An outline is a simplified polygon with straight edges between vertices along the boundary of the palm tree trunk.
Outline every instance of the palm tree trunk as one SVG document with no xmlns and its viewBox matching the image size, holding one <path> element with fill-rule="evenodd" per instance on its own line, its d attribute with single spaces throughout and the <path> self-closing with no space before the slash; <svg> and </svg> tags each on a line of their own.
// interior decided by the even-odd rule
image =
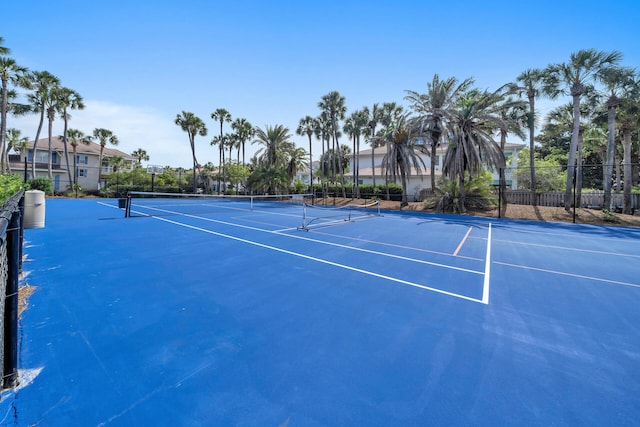
<svg viewBox="0 0 640 427">
<path fill-rule="evenodd" d="M 607 119 L 608 135 L 606 153 L 606 159 L 604 170 L 603 184 L 604 190 L 604 202 L 603 207 L 606 209 L 611 209 L 612 205 L 611 190 L 612 192 L 612 181 L 615 146 L 615 130 L 616 108 L 617 104 L 613 96 L 607 103 L 608 111 Z"/>
<path fill-rule="evenodd" d="M 313 179 L 312 158 L 312 137 L 311 133 L 308 133 L 309 143 L 309 173 L 310 179 L 309 177 L 310 183 L 310 193 L 313 194 Z"/>
<path fill-rule="evenodd" d="M 373 186 L 372 190 L 375 192 L 376 181 L 375 170 L 375 143 L 372 139 L 372 151 L 371 158 L 372 178 Z"/>
<path fill-rule="evenodd" d="M 73 186 L 74 190 L 77 184 L 77 150 L 75 145 L 73 148 Z"/>
<path fill-rule="evenodd" d="M 408 205 L 407 192 L 407 183 L 405 165 L 401 162 L 400 161 L 399 166 L 401 177 L 402 191 L 402 195 L 401 208 L 406 206 Z"/>
<path fill-rule="evenodd" d="M 49 118 L 48 125 L 48 177 L 51 181 L 53 179 L 52 170 L 52 129 L 53 119 Z"/>
<path fill-rule="evenodd" d="M 571 210 L 573 195 L 572 188 L 573 190 L 573 180 L 575 172 L 577 147 L 578 145 L 578 136 L 580 125 L 580 94 L 572 94 L 573 102 L 573 130 L 571 138 L 570 148 L 567 169 L 567 176 L 564 203 L 564 207 L 567 212 Z"/>
<path fill-rule="evenodd" d="M 66 107 L 63 113 L 64 119 L 63 141 L 65 158 L 68 172 L 69 184 L 71 187 L 74 183 L 72 179 L 72 173 L 70 169 L 69 171 L 69 164 L 68 150 L 67 139 L 68 123 L 68 119 L 66 109 Z"/>
<path fill-rule="evenodd" d="M 40 112 L 40 119 L 38 127 L 36 133 L 33 146 L 32 149 L 32 160 L 31 164 L 32 172 L 32 178 L 36 178 L 36 170 L 35 166 L 36 162 L 36 150 L 39 137 L 43 126 L 44 120 L 44 107 L 43 107 Z"/>
<path fill-rule="evenodd" d="M 531 188 L 531 198 L 533 206 L 537 206 L 537 186 L 535 168 L 535 142 L 534 138 L 535 124 L 535 91 L 530 91 L 528 95 L 529 103 L 529 115 L 528 119 L 529 135 L 529 153 Z M 504 147 L 501 148 L 504 154 Z"/>
<path fill-rule="evenodd" d="M 354 170 L 355 192 L 355 196 L 356 198 L 360 198 L 359 187 L 359 158 L 360 138 L 360 134 L 358 134 L 357 137 L 356 146 L 356 150 L 354 154 L 355 163 Z"/>
<path fill-rule="evenodd" d="M 500 217 L 504 218 L 506 214 L 507 206 L 507 201 L 505 196 L 506 192 L 506 170 L 506 164 L 499 169 L 499 196 L 501 201 L 500 210 Z M 500 146 L 503 154 L 506 143 L 507 132 L 501 130 L 501 135 Z M 535 191 L 533 192 L 531 202 L 534 207 L 537 203 Z"/>
<path fill-rule="evenodd" d="M 581 195 L 583 176 L 583 131 L 580 127 L 578 138 L 578 145 L 576 167 L 576 204 L 576 208 L 581 208 Z"/>
<path fill-rule="evenodd" d="M 195 135 L 189 135 L 189 136 L 191 148 L 192 150 L 193 164 L 193 194 L 196 194 L 197 192 L 196 174 L 197 162 L 195 154 Z"/>
<path fill-rule="evenodd" d="M 631 214 L 632 208 L 631 190 L 632 184 L 632 175 L 631 152 L 632 145 L 630 129 L 625 128 L 623 131 L 623 136 L 622 140 L 623 144 L 623 176 L 624 182 L 623 187 L 624 191 L 623 200 L 623 214 Z"/>
</svg>

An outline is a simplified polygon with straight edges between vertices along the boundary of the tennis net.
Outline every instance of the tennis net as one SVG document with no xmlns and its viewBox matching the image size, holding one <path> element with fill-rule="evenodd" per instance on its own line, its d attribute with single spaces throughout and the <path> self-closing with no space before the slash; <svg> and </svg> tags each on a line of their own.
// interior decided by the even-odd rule
<svg viewBox="0 0 640 427">
<path fill-rule="evenodd" d="M 169 193 L 141 192 L 129 192 L 126 200 L 125 217 L 184 215 L 190 215 L 223 212 L 246 212 L 277 208 L 286 208 L 295 205 L 302 206 L 306 197 L 310 198 L 311 194 L 260 195 L 216 195 Z"/>
<path fill-rule="evenodd" d="M 298 228 L 307 231 L 312 228 L 323 227 L 340 224 L 346 222 L 374 216 L 380 216 L 380 201 L 374 201 L 366 204 L 349 204 L 342 206 L 336 206 L 314 205 L 305 203 L 303 206 L 303 221 L 302 226 Z"/>
</svg>

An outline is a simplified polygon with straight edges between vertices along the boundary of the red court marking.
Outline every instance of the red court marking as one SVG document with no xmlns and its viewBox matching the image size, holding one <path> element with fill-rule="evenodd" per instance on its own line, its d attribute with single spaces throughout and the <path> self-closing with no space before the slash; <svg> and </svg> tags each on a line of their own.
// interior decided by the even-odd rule
<svg viewBox="0 0 640 427">
<path fill-rule="evenodd" d="M 453 254 L 453 256 L 457 256 L 458 252 L 459 252 L 467 239 L 473 227 L 469 227 L 468 231 L 467 232 L 462 240 L 456 249 Z"/>
</svg>

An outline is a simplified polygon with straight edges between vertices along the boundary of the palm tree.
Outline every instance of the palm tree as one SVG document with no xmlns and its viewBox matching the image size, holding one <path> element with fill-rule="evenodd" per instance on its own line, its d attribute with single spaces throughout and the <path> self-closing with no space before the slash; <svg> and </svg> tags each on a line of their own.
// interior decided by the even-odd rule
<svg viewBox="0 0 640 427">
<path fill-rule="evenodd" d="M 616 66 L 603 68 L 601 75 L 601 80 L 606 89 L 608 96 L 606 103 L 607 109 L 607 122 L 608 136 L 606 152 L 606 160 L 604 168 L 604 180 L 603 184 L 604 188 L 604 208 L 611 209 L 612 205 L 611 200 L 611 195 L 615 146 L 615 133 L 616 111 L 621 102 L 620 97 L 626 96 L 633 86 L 635 73 L 633 69 Z"/>
<path fill-rule="evenodd" d="M 623 154 L 623 213 L 628 214 L 632 214 L 632 206 L 631 191 L 633 184 L 633 170 L 631 157 L 632 153 L 632 144 L 631 135 L 634 130 L 637 130 L 638 120 L 640 113 L 640 81 L 637 76 L 633 76 L 629 85 L 629 90 L 628 95 L 623 100 L 621 106 L 621 112 L 619 116 L 621 138 L 622 136 Z"/>
<path fill-rule="evenodd" d="M 360 137 L 367 132 L 366 131 L 369 120 L 369 112 L 368 107 L 364 106 L 362 110 L 356 110 L 348 117 L 343 128 L 344 132 L 352 138 L 353 144 L 353 169 L 352 174 L 353 178 L 354 190 L 353 197 L 359 198 L 359 163 Z"/>
<path fill-rule="evenodd" d="M 60 81 L 58 78 L 47 71 L 34 71 L 26 77 L 26 87 L 31 90 L 27 97 L 30 107 L 30 111 L 39 115 L 39 121 L 32 149 L 32 156 L 31 171 L 32 177 L 36 176 L 35 168 L 36 162 L 36 154 L 38 141 L 44 122 L 45 114 L 47 110 L 47 106 L 51 98 L 53 89 L 60 85 Z"/>
<path fill-rule="evenodd" d="M 21 153 L 24 153 L 28 146 L 28 137 L 21 137 L 21 131 L 17 129 L 13 128 L 9 128 L 6 132 L 6 140 L 7 144 L 6 157 L 7 166 L 9 163 L 8 156 L 8 152 L 12 149 Z"/>
<path fill-rule="evenodd" d="M 111 131 L 107 129 L 103 128 L 94 128 L 92 136 L 96 139 L 100 146 L 99 163 L 99 167 L 101 171 L 103 158 L 104 149 L 108 143 L 118 146 L 119 141 L 116 135 Z M 97 178 L 100 179 L 100 171 Z"/>
<path fill-rule="evenodd" d="M 547 126 L 544 127 L 549 135 L 571 134 L 573 127 L 573 123 L 574 117 L 572 104 L 564 104 L 554 109 L 548 113 L 546 120 Z M 584 139 L 583 136 L 586 128 L 586 124 L 583 119 L 585 115 L 589 113 L 587 106 L 583 103 L 581 106 L 581 120 L 578 129 L 575 172 L 576 180 L 575 182 L 577 207 L 579 207 L 581 202 L 582 178 L 583 156 Z"/>
<path fill-rule="evenodd" d="M 73 168 L 74 172 L 73 177 L 73 181 L 69 181 L 73 183 L 73 188 L 76 188 L 77 184 L 78 171 L 77 166 L 77 148 L 79 144 L 89 145 L 91 141 L 91 137 L 87 136 L 81 131 L 76 129 L 70 128 L 66 132 L 69 142 L 72 147 L 73 153 Z"/>
<path fill-rule="evenodd" d="M 316 138 L 320 140 L 322 148 L 321 159 L 325 157 L 325 153 L 329 148 L 329 143 L 332 132 L 331 122 L 327 114 L 323 112 L 315 120 L 316 125 L 314 131 Z M 326 198 L 326 179 L 331 175 L 323 160 L 320 164 L 321 168 L 323 198 Z M 327 143 L 325 152 L 325 141 Z"/>
<path fill-rule="evenodd" d="M 374 103 L 370 114 L 368 124 L 367 124 L 369 129 L 368 136 L 369 137 L 372 151 L 371 152 L 371 157 L 372 177 L 373 187 L 375 188 L 376 184 L 375 175 L 375 149 L 378 142 L 376 138 L 376 130 L 377 124 L 381 121 L 382 117 L 382 110 L 377 103 Z"/>
<path fill-rule="evenodd" d="M 197 170 L 198 164 L 195 152 L 195 135 L 207 136 L 207 128 L 202 120 L 191 112 L 182 111 L 182 113 L 177 115 L 174 123 L 179 126 L 180 126 L 183 131 L 187 132 L 192 153 L 193 165 L 193 194 L 197 193 L 196 168 Z"/>
<path fill-rule="evenodd" d="M 0 37 L 0 55 L 6 55 L 10 53 L 10 49 L 4 46 L 3 47 L 4 42 L 4 38 L 2 37 Z"/>
<path fill-rule="evenodd" d="M 531 182 L 531 198 L 533 207 L 537 205 L 535 165 L 535 125 L 536 119 L 535 104 L 535 100 L 542 92 L 544 86 L 543 71 L 539 69 L 527 69 L 520 74 L 516 79 L 516 84 L 511 85 L 511 89 L 520 96 L 526 93 L 529 109 L 527 117 L 527 127 L 529 131 L 529 159 Z"/>
<path fill-rule="evenodd" d="M 477 175 L 485 165 L 496 170 L 505 167 L 504 153 L 492 137 L 497 130 L 508 129 L 508 125 L 500 114 L 505 94 L 502 90 L 493 92 L 473 90 L 465 93 L 451 119 L 451 138 L 445 155 L 443 167 L 443 174 L 453 179 L 458 179 L 460 195 L 459 204 L 459 212 L 465 212 L 465 174 Z"/>
<path fill-rule="evenodd" d="M 416 151 L 416 138 L 412 138 L 410 128 L 406 116 L 401 116 L 395 121 L 387 126 L 383 137 L 388 148 L 387 154 L 384 157 L 382 163 L 386 175 L 390 175 L 395 179 L 398 174 L 400 175 L 402 188 L 402 196 L 401 207 L 408 206 L 407 191 L 407 176 L 410 176 L 412 168 L 419 174 L 423 173 L 421 167 L 425 167 L 424 162 Z"/>
<path fill-rule="evenodd" d="M 8 151 L 6 145 L 5 140 L 7 125 L 6 121 L 8 109 L 8 101 L 9 83 L 15 84 L 22 80 L 27 73 L 27 69 L 18 65 L 12 58 L 4 57 L 0 57 L 0 76 L 1 84 L 0 107 L 0 172 L 4 173 L 8 170 L 9 165 L 5 163 L 5 158 Z"/>
<path fill-rule="evenodd" d="M 338 165 L 342 163 L 341 156 L 342 158 L 338 138 L 339 137 L 338 130 L 338 122 L 344 119 L 346 113 L 345 98 L 336 91 L 333 91 L 322 97 L 322 100 L 318 103 L 318 107 L 327 114 L 331 122 L 333 134 L 333 143 L 336 148 L 337 154 L 337 159 Z M 343 195 L 346 199 L 346 192 L 344 179 L 344 175 L 342 172 L 340 175 Z"/>
<path fill-rule="evenodd" d="M 211 115 L 212 119 L 219 122 L 220 126 L 219 143 L 220 155 L 219 159 L 220 167 L 222 170 L 222 178 L 223 186 L 225 181 L 225 172 L 224 165 L 225 161 L 224 150 L 226 142 L 223 137 L 223 122 L 231 122 L 232 118 L 230 113 L 226 109 L 222 108 L 217 108 Z M 219 177 L 218 182 L 218 190 L 220 193 L 221 186 Z"/>
<path fill-rule="evenodd" d="M 438 74 L 434 74 L 431 82 L 427 83 L 427 93 L 423 94 L 413 91 L 406 91 L 405 99 L 411 103 L 411 109 L 416 113 L 416 117 L 411 120 L 411 127 L 417 135 L 425 135 L 430 148 L 426 153 L 430 156 L 431 190 L 435 193 L 435 170 L 437 162 L 437 148 L 440 144 L 442 135 L 447 133 L 447 125 L 451 114 L 450 110 L 454 107 L 459 98 L 475 81 L 471 78 L 467 78 L 459 84 L 457 78 L 453 77 L 441 80 Z"/>
<path fill-rule="evenodd" d="M 237 140 L 242 150 L 242 165 L 245 166 L 245 145 L 247 141 L 251 139 L 254 135 L 255 131 L 252 124 L 244 118 L 239 118 L 234 120 L 231 126 L 234 130 L 237 137 Z"/>
<path fill-rule="evenodd" d="M 259 162 L 270 166 L 285 167 L 288 160 L 288 153 L 295 147 L 290 140 L 292 136 L 289 132 L 289 129 L 279 124 L 272 127 L 268 125 L 263 129 L 257 128 L 255 134 L 256 139 L 252 141 L 252 144 L 257 144 L 262 146 L 256 153 Z"/>
<path fill-rule="evenodd" d="M 308 115 L 299 120 L 298 128 L 296 130 L 296 134 L 301 135 L 307 135 L 309 142 L 309 173 L 310 191 L 313 195 L 313 176 L 312 143 L 312 137 L 314 133 L 317 126 L 316 119 Z"/>
<path fill-rule="evenodd" d="M 149 156 L 145 149 L 140 148 L 132 152 L 132 156 L 136 159 L 138 166 L 141 166 L 141 162 L 144 161 L 149 161 Z"/>
<path fill-rule="evenodd" d="M 572 181 L 575 173 L 576 159 L 580 121 L 580 104 L 581 98 L 590 87 L 591 82 L 598 79 L 601 72 L 605 67 L 617 64 L 623 56 L 618 51 L 608 52 L 597 51 L 594 49 L 576 51 L 571 54 L 569 62 L 550 65 L 545 71 L 545 90 L 553 100 L 561 94 L 568 94 L 572 96 L 573 119 L 573 128 L 567 168 L 567 178 L 564 204 L 565 210 L 569 211 L 571 207 Z"/>
<path fill-rule="evenodd" d="M 56 106 L 64 121 L 64 129 L 62 137 L 66 164 L 69 165 L 68 149 L 67 144 L 67 137 L 68 121 L 71 117 L 68 113 L 68 109 L 75 109 L 82 110 L 85 106 L 81 97 L 77 92 L 65 87 L 63 87 L 56 92 L 57 96 L 57 101 Z M 68 171 L 69 183 L 76 183 L 76 179 L 72 179 L 71 170 L 67 167 Z M 74 171 L 76 170 L 74 164 Z"/>
<path fill-rule="evenodd" d="M 287 166 L 287 172 L 290 180 L 294 180 L 299 170 L 304 168 L 308 166 L 308 163 L 306 159 L 307 153 L 304 148 L 297 147 L 293 147 L 288 153 L 289 160 Z"/>
</svg>

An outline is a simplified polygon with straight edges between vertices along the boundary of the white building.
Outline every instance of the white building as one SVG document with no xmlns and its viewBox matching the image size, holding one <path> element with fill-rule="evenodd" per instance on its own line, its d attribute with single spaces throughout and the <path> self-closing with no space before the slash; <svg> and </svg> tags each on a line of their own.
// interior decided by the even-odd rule
<svg viewBox="0 0 640 427">
<path fill-rule="evenodd" d="M 136 161 L 135 157 L 114 148 L 104 147 L 102 165 L 99 165 L 100 145 L 91 141 L 88 145 L 80 144 L 76 148 L 75 171 L 74 168 L 73 149 L 68 141 L 68 165 L 64 152 L 64 145 L 62 139 L 57 137 L 52 137 L 52 151 L 51 160 L 54 191 L 64 191 L 70 188 L 69 171 L 71 171 L 71 179 L 75 174 L 79 187 L 87 189 L 103 189 L 106 183 L 105 176 L 113 172 L 110 160 L 115 157 L 121 157 L 124 161 L 120 171 L 129 171 L 134 168 Z M 25 172 L 25 163 L 27 179 L 32 179 L 32 162 L 34 158 L 33 141 L 29 141 L 26 149 L 18 154 L 9 155 L 11 173 L 23 175 Z M 48 177 L 48 165 L 49 159 L 48 138 L 38 139 L 35 152 L 35 177 Z"/>
<path fill-rule="evenodd" d="M 374 180 L 374 172 L 376 185 L 385 183 L 385 172 L 382 167 L 382 161 L 386 153 L 386 146 L 378 147 L 375 150 L 369 149 L 359 151 L 359 169 L 358 178 L 359 184 L 373 184 Z M 417 197 L 421 190 L 431 188 L 431 157 L 425 153 L 420 153 L 419 156 L 423 161 L 425 166 L 419 175 L 412 167 L 411 174 L 408 178 L 407 187 L 408 197 L 412 196 Z M 517 179 L 515 173 L 510 173 L 511 170 L 515 170 L 517 167 L 518 153 L 526 146 L 523 144 L 506 143 L 504 151 L 507 165 L 506 182 L 509 189 L 517 189 Z M 436 181 L 441 178 L 443 162 L 446 151 L 446 145 L 442 144 L 437 150 L 435 173 L 435 177 Z M 344 177 L 353 183 L 354 158 L 354 154 L 348 154 L 349 160 L 349 172 Z M 493 185 L 499 185 L 499 178 L 498 171 L 493 171 Z"/>
</svg>

